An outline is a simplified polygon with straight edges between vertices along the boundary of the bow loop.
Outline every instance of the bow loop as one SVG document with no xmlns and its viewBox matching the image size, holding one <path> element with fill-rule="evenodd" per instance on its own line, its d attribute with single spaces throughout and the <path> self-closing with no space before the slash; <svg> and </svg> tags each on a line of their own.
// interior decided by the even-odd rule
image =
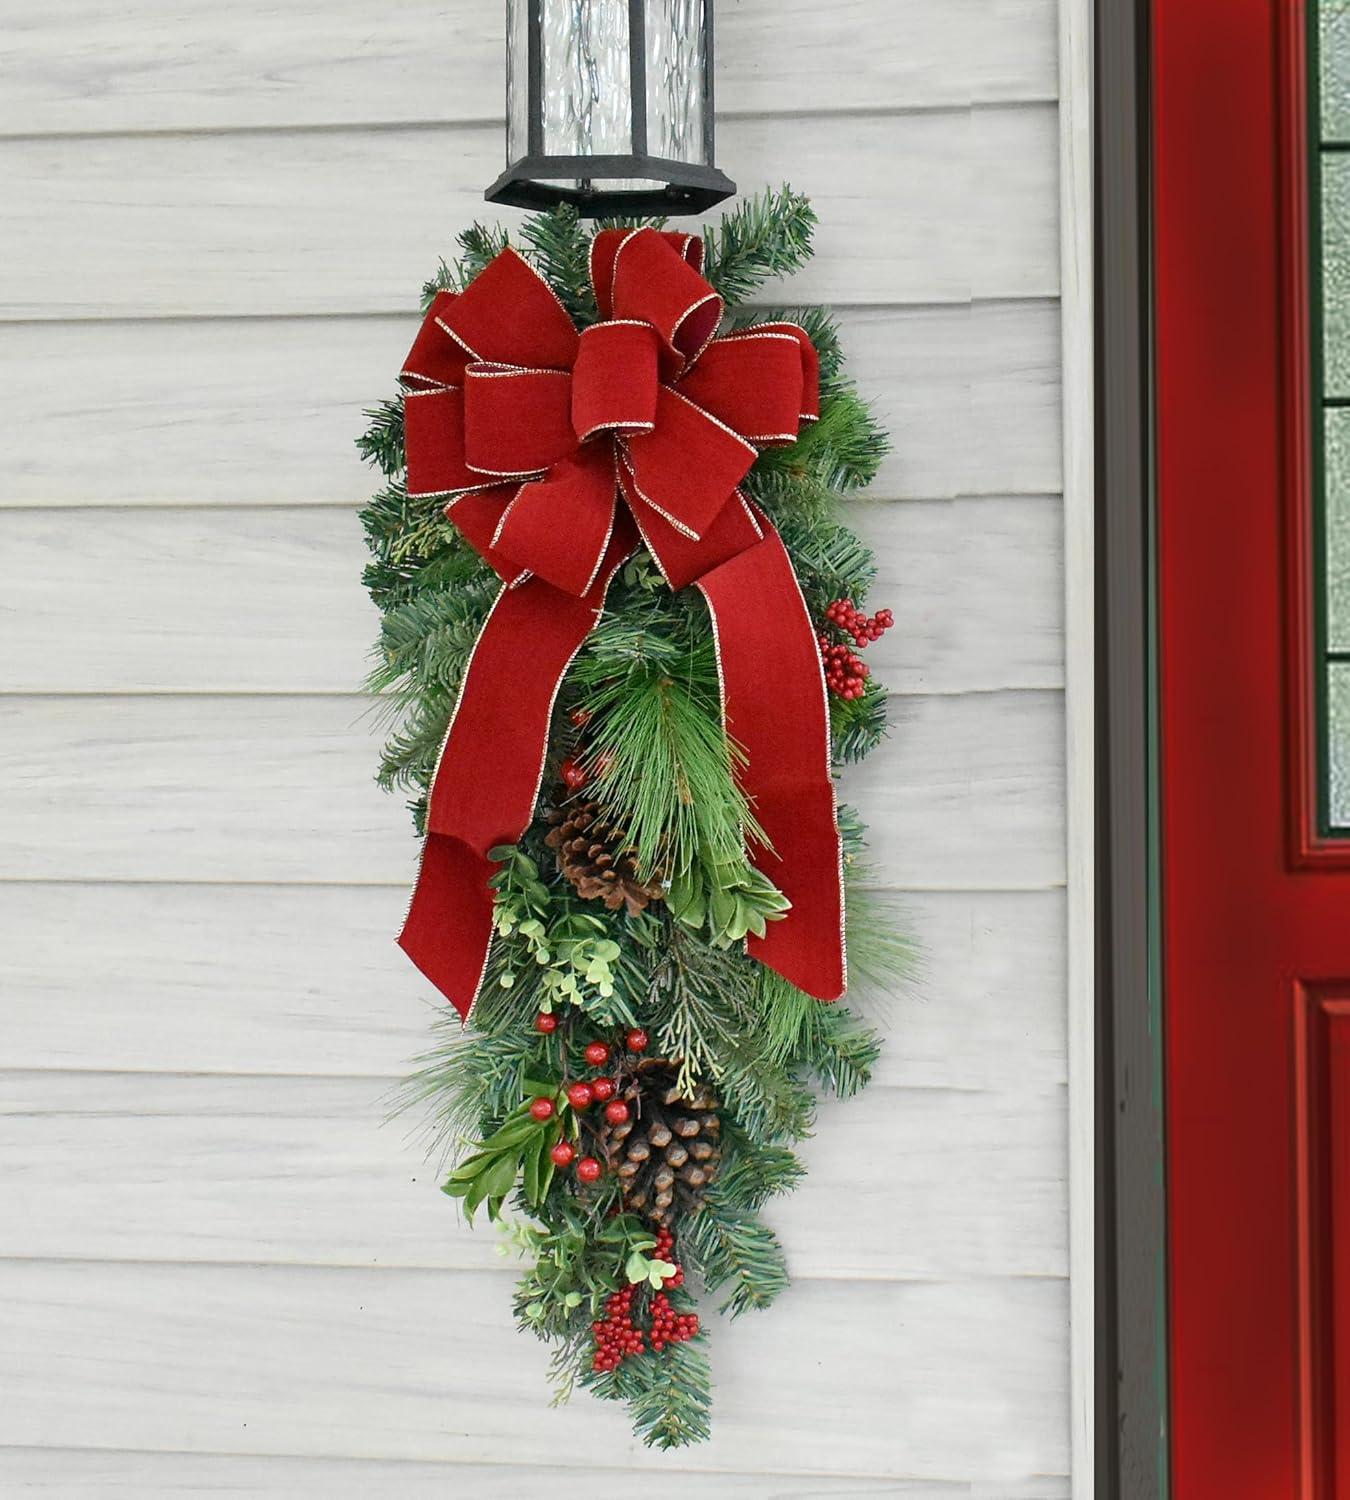
<svg viewBox="0 0 1350 1500">
<path fill-rule="evenodd" d="M 510 246 L 497 255 L 459 295 L 433 306 L 432 315 L 437 324 L 463 349 L 469 359 L 531 368 L 570 369 L 576 354 L 577 333 L 569 315 L 546 281 Z"/>
<path fill-rule="evenodd" d="M 634 321 L 593 324 L 582 332 L 572 376 L 571 419 L 577 438 L 584 440 L 603 430 L 622 432 L 650 430 L 655 423 L 658 379 L 659 337 L 650 325 Z"/>
<path fill-rule="evenodd" d="M 466 367 L 464 379 L 464 457 L 468 468 L 494 482 L 511 477 L 521 478 L 547 469 L 573 452 L 578 442 L 571 423 L 571 379 L 566 372 L 528 369 L 474 362 Z"/>
<path fill-rule="evenodd" d="M 687 537 L 696 540 L 703 536 L 732 496 L 758 456 L 755 447 L 670 386 L 659 387 L 656 422 L 653 431 L 629 435 L 625 444 L 625 460 L 637 495 Z"/>
<path fill-rule="evenodd" d="M 674 379 L 696 361 L 716 333 L 724 308 L 720 297 L 694 266 L 702 263 L 702 242 L 683 236 L 664 235 L 648 227 L 623 234 L 609 230 L 596 237 L 592 253 L 592 277 L 598 304 L 607 309 L 606 317 L 648 323 L 661 339 L 661 369 L 665 379 Z M 688 246 L 692 244 L 700 248 L 692 261 Z"/>
<path fill-rule="evenodd" d="M 616 465 L 612 446 L 591 444 L 551 468 L 546 477 L 522 484 L 504 511 L 493 538 L 492 548 L 523 570 L 577 597 L 585 595 L 593 584 L 614 528 L 617 491 Z"/>
<path fill-rule="evenodd" d="M 803 351 L 811 346 L 803 330 L 791 325 L 755 325 L 713 341 L 695 367 L 678 383 L 679 392 L 757 446 L 776 445 L 795 441 L 802 421 L 813 419 L 818 407 L 814 353 L 809 367 Z"/>
</svg>

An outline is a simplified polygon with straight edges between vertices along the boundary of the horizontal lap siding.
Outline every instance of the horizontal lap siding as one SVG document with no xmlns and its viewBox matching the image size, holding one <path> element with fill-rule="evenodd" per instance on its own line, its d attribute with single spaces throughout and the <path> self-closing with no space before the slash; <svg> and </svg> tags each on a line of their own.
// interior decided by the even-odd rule
<svg viewBox="0 0 1350 1500">
<path fill-rule="evenodd" d="M 173 320 L 12 325 L 0 340 L 0 405 L 26 441 L 8 456 L 0 480 L 0 505 L 356 503 L 374 484 L 352 448 L 363 410 L 388 393 L 417 326 L 414 316 L 360 318 Z M 892 433 L 895 445 L 868 494 L 879 499 L 1058 493 L 1061 482 L 1059 431 L 1059 321 L 1054 302 L 1034 299 L 945 306 L 852 308 L 838 317 L 850 371 Z"/>
<path fill-rule="evenodd" d="M 404 313 L 435 262 L 428 248 L 451 249 L 457 229 L 484 215 L 481 184 L 500 171 L 502 131 L 496 124 L 468 129 L 317 132 L 258 138 L 247 135 L 0 140 L 8 209 L 0 225 L 0 259 L 6 266 L 0 314 L 16 320 Z M 1054 295 L 1056 288 L 1055 108 L 1044 105 L 859 117 L 851 121 L 751 120 L 728 123 L 719 149 L 750 184 L 789 175 L 795 187 L 810 193 L 820 218 L 817 258 L 789 284 L 793 299 L 848 304 L 886 302 L 901 287 L 908 302 L 951 303 L 975 297 Z M 50 240 L 39 258 L 23 252 L 36 222 L 49 226 Z M 933 251 L 956 226 L 961 232 L 946 254 Z M 514 226 L 524 215 L 505 209 L 494 215 Z"/>
<path fill-rule="evenodd" d="M 1053 0 L 740 0 L 719 8 L 720 156 L 744 189 L 790 176 L 821 213 L 817 263 L 765 300 L 835 302 L 852 370 L 896 442 L 856 523 L 880 554 L 877 594 L 898 616 L 873 665 L 895 694 L 892 740 L 843 784 L 872 827 L 873 875 L 925 948 L 916 973 L 873 1008 L 891 1039 L 869 1096 L 823 1107 L 802 1192 L 773 1209 L 799 1280 L 776 1313 L 717 1328 L 718 1419 L 710 1447 L 662 1459 L 639 1451 L 619 1415 L 582 1398 L 561 1414 L 543 1405 L 543 1353 L 511 1332 L 507 1280 L 490 1236 L 457 1227 L 407 1122 L 381 1126 L 393 1087 L 427 1039 L 433 997 L 391 946 L 415 849 L 399 804 L 370 785 L 379 727 L 357 693 L 376 619 L 360 593 L 357 505 L 372 483 L 350 443 L 410 341 L 417 285 L 480 203 L 500 158 L 500 18 L 493 4 L 136 0 L 130 12 L 14 0 L 0 63 L 0 155 L 9 211 L 0 224 L 0 398 L 17 434 L 0 475 L 0 759 L 6 1027 L 0 1039 L 0 1156 L 9 1211 L 0 1224 L 0 1490 L 31 1494 L 488 1495 L 593 1493 L 592 1470 L 670 1497 L 694 1484 L 727 1496 L 958 1495 L 1047 1500 L 1067 1494 L 1061 545 Z"/>
<path fill-rule="evenodd" d="M 433 1010 L 425 986 L 389 945 L 406 899 L 403 886 L 72 883 L 53 881 L 6 886 L 0 895 L 7 923 L 5 1025 L 0 1035 L 0 1069 L 144 1071 L 397 1079 L 426 1044 Z M 922 936 L 926 948 L 918 971 L 881 1017 L 894 1037 L 878 1065 L 877 1082 L 894 1087 L 1003 1091 L 1025 1083 L 1038 1089 L 1065 1082 L 1062 1000 L 1063 892 L 1051 891 L 908 892 L 897 898 L 906 927 Z M 222 945 L 220 933 L 245 935 L 240 944 Z"/>
<path fill-rule="evenodd" d="M 0 1443 L 478 1461 L 506 1457 L 548 1468 L 559 1451 L 622 1454 L 636 1470 L 660 1470 L 668 1460 L 639 1450 L 622 1411 L 585 1401 L 551 1410 L 542 1398 L 547 1353 L 514 1332 L 508 1272 L 37 1260 L 8 1262 L 0 1292 L 0 1376 L 8 1393 L 0 1418 Z M 800 1281 L 769 1316 L 742 1319 L 711 1346 L 720 1417 L 711 1443 L 679 1452 L 674 1461 L 689 1471 L 729 1468 L 946 1479 L 967 1476 L 974 1460 L 986 1480 L 1027 1477 L 1043 1465 L 1061 1471 L 1067 1456 L 1060 1441 L 1047 1441 L 1045 1406 L 1068 1400 L 1063 1352 L 1066 1287 L 1060 1278 L 1002 1277 L 922 1281 Z"/>
<path fill-rule="evenodd" d="M 184 1500 L 184 1496 L 260 1500 L 366 1500 L 386 1496 L 404 1500 L 445 1500 L 451 1485 L 475 1500 L 516 1500 L 538 1488 L 538 1468 L 498 1460 L 483 1464 L 268 1456 L 257 1458 L 210 1453 L 161 1453 L 13 1447 L 5 1454 L 5 1473 L 23 1495 L 56 1497 L 60 1500 Z M 643 1500 L 687 1500 L 693 1483 L 715 1488 L 719 1500 L 938 1500 L 1069 1500 L 1068 1479 L 1051 1476 L 973 1486 L 967 1481 L 913 1480 L 702 1471 L 697 1481 L 668 1463 L 640 1478 Z M 551 1500 L 592 1500 L 598 1488 L 626 1480 L 622 1449 L 589 1459 L 571 1450 L 550 1460 L 547 1488 Z"/>
<path fill-rule="evenodd" d="M 378 6 L 370 0 L 329 0 L 322 7 L 260 0 L 139 0 L 133 12 L 111 10 L 102 0 L 66 0 L 58 7 L 35 0 L 8 0 L 5 47 L 0 57 L 0 133 L 15 135 L 240 129 L 383 123 L 498 122 L 503 108 L 501 9 L 473 0 L 404 0 L 397 6 Z M 725 0 L 717 13 L 718 93 L 723 110 L 734 115 L 963 106 L 970 102 L 1045 101 L 1056 97 L 1056 40 L 1054 0 L 911 0 L 881 8 L 877 0 L 777 0 L 771 5 Z"/>
<path fill-rule="evenodd" d="M 362 544 L 354 507 L 209 508 L 162 507 L 94 511 L 0 509 L 0 607 L 8 611 L 6 693 L 198 693 L 208 688 L 232 693 L 347 692 L 357 685 L 377 627 L 377 613 L 353 581 L 353 554 Z M 867 651 L 869 663 L 893 694 L 929 694 L 1062 686 L 1061 526 L 1058 496 L 1030 496 L 859 504 L 849 517 L 877 552 L 877 595 L 892 602 L 897 627 Z"/>
</svg>

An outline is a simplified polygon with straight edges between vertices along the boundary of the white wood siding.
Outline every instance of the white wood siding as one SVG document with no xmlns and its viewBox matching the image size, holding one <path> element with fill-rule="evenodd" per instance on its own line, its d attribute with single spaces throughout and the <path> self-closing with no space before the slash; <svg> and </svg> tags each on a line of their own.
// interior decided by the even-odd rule
<svg viewBox="0 0 1350 1500">
<path fill-rule="evenodd" d="M 488 1231 L 464 1232 L 404 1125 L 381 1126 L 389 1093 L 426 1037 L 433 996 L 391 944 L 416 852 L 399 805 L 371 785 L 379 728 L 357 690 L 376 622 L 358 587 L 363 551 L 354 510 L 371 485 L 351 446 L 362 408 L 387 394 L 414 327 L 417 285 L 481 204 L 500 157 L 501 29 L 497 0 L 130 0 L 0 1 L 0 406 L 7 418 L 0 482 L 0 967 L 0 1492 L 59 1496 L 279 1496 L 584 1495 L 631 1478 L 648 1495 L 1060 1498 L 1069 1491 L 1063 637 L 1055 0 L 722 0 L 719 10 L 720 161 L 745 190 L 787 178 L 813 193 L 822 222 L 819 259 L 783 296 L 837 304 L 854 370 L 897 445 L 857 523 L 875 544 L 898 625 L 874 663 L 896 693 L 893 740 L 847 783 L 872 826 L 880 881 L 901 897 L 927 955 L 921 977 L 880 1016 L 892 1039 L 873 1092 L 823 1111 L 802 1192 L 775 1210 L 798 1281 L 773 1311 L 714 1328 L 718 1405 L 712 1444 L 666 1457 L 639 1450 L 619 1413 L 584 1398 L 548 1409 L 542 1349 L 511 1331 L 508 1275 Z"/>
</svg>

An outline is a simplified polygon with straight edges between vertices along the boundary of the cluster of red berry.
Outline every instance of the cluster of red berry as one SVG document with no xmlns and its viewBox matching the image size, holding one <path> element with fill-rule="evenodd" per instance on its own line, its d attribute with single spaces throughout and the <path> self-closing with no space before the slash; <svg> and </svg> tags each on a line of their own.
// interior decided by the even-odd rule
<svg viewBox="0 0 1350 1500">
<path fill-rule="evenodd" d="M 845 644 L 833 641 L 827 631 L 822 630 L 818 635 L 827 686 L 832 693 L 846 700 L 863 697 L 870 668 Z M 850 637 L 858 648 L 864 648 L 869 641 L 878 640 L 894 623 L 893 613 L 888 609 L 881 610 L 869 618 L 847 598 L 830 602 L 826 610 L 826 620 L 839 631 Z"/>
<path fill-rule="evenodd" d="M 604 1104 L 604 1118 L 612 1125 L 623 1124 L 629 1117 L 629 1105 L 615 1096 L 619 1085 L 613 1077 L 601 1076 L 568 1084 L 565 1092 L 568 1103 L 575 1112 L 582 1113 L 596 1103 Z M 603 1167 L 595 1157 L 584 1156 L 577 1160 L 576 1148 L 568 1141 L 560 1140 L 550 1152 L 554 1165 L 566 1171 L 576 1159 L 577 1178 L 584 1183 L 595 1183 L 603 1174 Z M 586 1045 L 583 1055 L 589 1065 L 599 1070 L 610 1062 L 612 1050 L 609 1044 L 598 1040 Z M 626 1031 L 624 1042 L 627 1051 L 636 1054 L 643 1052 L 649 1044 L 648 1034 L 638 1027 Z M 555 1112 L 554 1100 L 541 1096 L 530 1103 L 530 1114 L 541 1122 L 551 1119 Z M 550 1012 L 538 1012 L 534 1022 L 535 1031 L 545 1035 L 556 1032 L 559 1022 L 558 1016 Z"/>
<path fill-rule="evenodd" d="M 852 637 L 857 646 L 865 647 L 868 642 L 879 639 L 894 623 L 893 613 L 888 609 L 879 610 L 872 618 L 867 616 L 848 599 L 840 599 L 828 604 L 826 611 L 826 619 L 844 633 Z"/>
<path fill-rule="evenodd" d="M 667 1345 L 686 1341 L 694 1337 L 699 1331 L 699 1319 L 696 1313 L 682 1314 L 675 1312 L 664 1291 L 653 1296 L 651 1303 L 651 1346 L 654 1351 L 659 1351 Z"/>
<path fill-rule="evenodd" d="M 652 1257 L 676 1265 L 673 1274 L 663 1280 L 663 1288 L 651 1301 L 651 1346 L 655 1351 L 669 1344 L 687 1341 L 699 1332 L 699 1319 L 696 1313 L 681 1314 L 675 1311 L 670 1302 L 665 1289 L 677 1289 L 683 1285 L 685 1278 L 683 1267 L 674 1261 L 674 1234 L 664 1226 L 658 1232 Z"/>
<path fill-rule="evenodd" d="M 599 1372 L 615 1369 L 627 1356 L 641 1354 L 646 1347 L 644 1336 L 632 1320 L 632 1305 L 635 1289 L 631 1285 L 610 1295 L 605 1304 L 605 1318 L 592 1324 L 596 1345 L 592 1361 L 592 1369 Z"/>
<path fill-rule="evenodd" d="M 633 1321 L 632 1310 L 636 1288 L 630 1286 L 610 1295 L 605 1304 L 605 1318 L 592 1324 L 596 1345 L 591 1367 L 598 1372 L 613 1369 L 627 1357 L 642 1353 L 646 1347 L 643 1333 Z M 654 1353 L 671 1344 L 687 1341 L 697 1335 L 700 1325 L 697 1313 L 677 1313 L 664 1289 L 651 1298 L 650 1347 Z M 674 1273 L 664 1279 L 663 1288 L 678 1289 L 684 1282 L 684 1269 L 673 1261 L 674 1236 L 667 1228 L 658 1231 L 652 1257 L 675 1265 Z"/>
</svg>

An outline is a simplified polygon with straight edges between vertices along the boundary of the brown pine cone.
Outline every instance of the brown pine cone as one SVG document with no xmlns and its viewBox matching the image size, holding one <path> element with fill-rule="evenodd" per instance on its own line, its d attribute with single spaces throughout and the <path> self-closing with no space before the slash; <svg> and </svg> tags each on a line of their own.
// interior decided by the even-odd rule
<svg viewBox="0 0 1350 1500">
<path fill-rule="evenodd" d="M 629 915 L 639 914 L 653 900 L 662 899 L 663 889 L 660 880 L 640 878 L 635 851 L 627 846 L 625 832 L 604 815 L 597 801 L 582 799 L 551 810 L 546 815 L 552 827 L 544 842 L 556 852 L 559 868 L 584 900 L 602 900 L 611 911 L 625 905 Z"/>
<path fill-rule="evenodd" d="M 663 1227 L 699 1210 L 720 1163 L 720 1122 L 717 1099 L 701 1085 L 691 1097 L 681 1097 L 677 1085 L 677 1065 L 662 1058 L 642 1061 L 619 1096 L 629 1105 L 629 1117 L 618 1125 L 605 1121 L 600 1134 L 609 1170 L 620 1183 L 625 1208 Z"/>
</svg>

